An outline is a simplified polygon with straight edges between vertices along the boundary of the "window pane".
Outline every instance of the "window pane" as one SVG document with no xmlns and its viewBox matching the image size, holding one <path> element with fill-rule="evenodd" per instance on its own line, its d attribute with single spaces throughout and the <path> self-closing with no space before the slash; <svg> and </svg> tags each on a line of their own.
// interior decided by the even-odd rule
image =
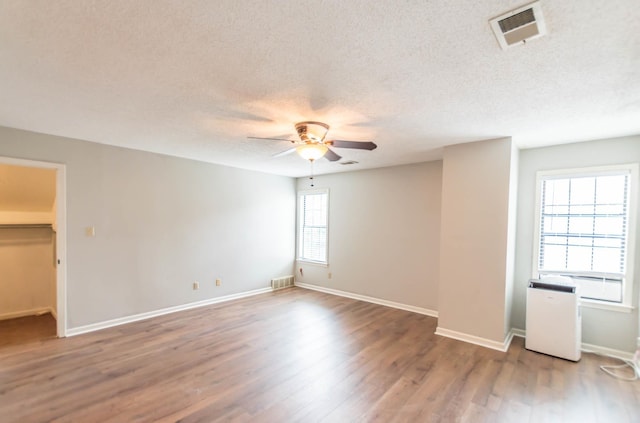
<svg viewBox="0 0 640 423">
<path fill-rule="evenodd" d="M 582 246 L 586 246 L 591 247 L 593 242 L 593 238 L 591 237 L 569 237 L 568 240 L 568 245 L 569 247 Z"/>
<path fill-rule="evenodd" d="M 589 233 L 589 234 L 593 233 L 593 217 L 574 217 L 572 216 L 569 221 L 569 233 L 576 234 L 584 234 Z"/>
<path fill-rule="evenodd" d="M 594 247 L 612 248 L 617 249 L 622 249 L 623 247 L 623 239 L 621 238 L 596 238 L 594 241 Z"/>
<path fill-rule="evenodd" d="M 580 247 L 574 246 L 569 249 L 567 256 L 567 269 L 576 271 L 585 270 L 591 270 L 591 257 L 592 249 L 589 247 Z"/>
<path fill-rule="evenodd" d="M 588 177 L 586 178 L 574 178 L 570 180 L 570 203 L 577 206 L 587 204 L 593 204 L 595 196 L 595 177 Z"/>
<path fill-rule="evenodd" d="M 549 245 L 544 247 L 544 251 L 543 262 L 540 269 L 549 270 L 561 270 L 566 268 L 566 247 L 558 245 Z"/>
<path fill-rule="evenodd" d="M 569 205 L 569 179 L 557 179 L 555 180 L 550 180 L 544 181 L 545 185 L 544 189 L 545 193 L 546 204 L 559 205 Z"/>
<path fill-rule="evenodd" d="M 598 272 L 615 273 L 622 272 L 623 270 L 621 264 L 622 261 L 621 250 L 610 248 L 594 248 L 593 266 L 593 270 Z"/>
<path fill-rule="evenodd" d="M 326 228 L 303 228 L 304 233 L 303 237 L 304 241 L 303 246 L 303 258 L 310 259 L 308 260 L 324 261 L 326 256 Z"/>
<path fill-rule="evenodd" d="M 567 228 L 568 218 L 567 217 L 545 216 L 543 219 L 543 227 L 545 233 L 566 233 Z"/>
<path fill-rule="evenodd" d="M 564 246 L 568 243 L 568 239 L 567 237 L 559 236 L 545 236 L 543 240 L 543 243 L 549 245 L 549 244 L 554 245 L 560 245 Z"/>
<path fill-rule="evenodd" d="M 605 204 L 597 204 L 595 207 L 595 214 L 613 215 L 620 214 L 624 214 L 624 204 L 607 203 Z"/>
<path fill-rule="evenodd" d="M 622 288 L 625 270 L 628 222 L 628 193 L 629 173 L 625 170 L 618 175 L 604 174 L 600 175 L 559 178 L 542 180 L 542 192 L 540 208 L 539 260 L 538 265 L 539 273 L 544 271 L 561 272 L 585 277 L 588 293 L 583 292 L 581 296 L 612 301 L 622 301 Z M 602 275 L 607 281 L 601 284 L 594 284 L 590 277 Z"/>
<path fill-rule="evenodd" d="M 624 233 L 624 220 L 622 216 L 611 217 L 608 216 L 604 217 L 595 217 L 595 233 L 605 235 L 615 235 L 622 236 Z"/>
<path fill-rule="evenodd" d="M 302 213 L 299 240 L 299 255 L 301 259 L 323 262 L 327 262 L 327 235 L 328 231 L 327 227 L 328 217 L 328 193 L 316 193 L 304 194 L 299 198 L 302 203 L 301 212 Z"/>
<path fill-rule="evenodd" d="M 597 202 L 600 204 L 621 204 L 625 202 L 625 188 L 627 175 L 615 175 L 613 176 L 602 176 L 597 178 Z"/>
</svg>

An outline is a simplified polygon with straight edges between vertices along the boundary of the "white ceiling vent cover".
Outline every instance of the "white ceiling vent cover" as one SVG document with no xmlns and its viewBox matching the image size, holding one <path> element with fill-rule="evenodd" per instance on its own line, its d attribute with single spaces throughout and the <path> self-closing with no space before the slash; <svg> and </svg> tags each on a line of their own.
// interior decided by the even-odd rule
<svg viewBox="0 0 640 423">
<path fill-rule="evenodd" d="M 546 26 L 543 17 L 540 2 L 534 2 L 514 10 L 490 20 L 490 24 L 502 49 L 506 49 L 512 46 L 525 43 L 528 40 L 540 37 L 546 33 Z"/>
</svg>

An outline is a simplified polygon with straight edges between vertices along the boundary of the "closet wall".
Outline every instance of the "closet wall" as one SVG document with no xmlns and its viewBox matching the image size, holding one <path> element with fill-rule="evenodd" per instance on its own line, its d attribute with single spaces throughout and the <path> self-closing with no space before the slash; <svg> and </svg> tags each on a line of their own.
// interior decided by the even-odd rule
<svg viewBox="0 0 640 423">
<path fill-rule="evenodd" d="M 32 168 L 18 166 L 0 165 L 0 320 L 51 311 L 55 316 L 56 310 L 55 233 L 52 228 L 52 224 L 55 220 L 55 170 Z"/>
<path fill-rule="evenodd" d="M 0 319 L 11 318 L 35 314 L 46 311 L 55 311 L 55 295 L 54 234 L 50 227 L 35 228 L 23 227 L 2 227 L 0 231 Z"/>
</svg>

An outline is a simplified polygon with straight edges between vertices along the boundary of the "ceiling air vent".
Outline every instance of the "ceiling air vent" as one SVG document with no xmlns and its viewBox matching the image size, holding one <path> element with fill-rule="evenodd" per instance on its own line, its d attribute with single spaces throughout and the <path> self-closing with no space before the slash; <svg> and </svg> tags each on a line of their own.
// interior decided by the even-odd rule
<svg viewBox="0 0 640 423">
<path fill-rule="evenodd" d="M 490 24 L 502 49 L 506 49 L 512 46 L 525 43 L 528 40 L 536 38 L 546 34 L 546 26 L 542 14 L 540 2 L 535 2 L 514 10 L 490 20 Z"/>
</svg>

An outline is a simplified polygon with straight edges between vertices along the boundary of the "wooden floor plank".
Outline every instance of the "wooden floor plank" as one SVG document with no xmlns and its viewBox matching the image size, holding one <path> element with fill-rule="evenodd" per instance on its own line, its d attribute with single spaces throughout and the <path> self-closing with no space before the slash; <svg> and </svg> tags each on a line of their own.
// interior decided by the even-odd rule
<svg viewBox="0 0 640 423">
<path fill-rule="evenodd" d="M 38 343 L 47 339 L 51 339 L 56 337 L 56 319 L 49 313 L 44 314 L 29 316 L 4 320 L 0 320 L 0 348 L 4 348 L 13 345 L 23 345 L 33 343 Z"/>
<path fill-rule="evenodd" d="M 524 350 L 523 339 L 516 338 L 506 354 L 434 335 L 437 321 L 431 317 L 298 288 L 290 289 L 167 315 L 66 339 L 19 339 L 20 329 L 14 325 L 10 343 L 0 341 L 0 420 L 4 422 L 215 422 L 404 422 L 439 421 L 490 422 L 563 421 L 632 422 L 639 414 L 640 383 L 617 381 L 597 368 L 615 361 L 586 353 L 578 364 Z M 25 319 L 24 332 L 34 331 Z"/>
</svg>

